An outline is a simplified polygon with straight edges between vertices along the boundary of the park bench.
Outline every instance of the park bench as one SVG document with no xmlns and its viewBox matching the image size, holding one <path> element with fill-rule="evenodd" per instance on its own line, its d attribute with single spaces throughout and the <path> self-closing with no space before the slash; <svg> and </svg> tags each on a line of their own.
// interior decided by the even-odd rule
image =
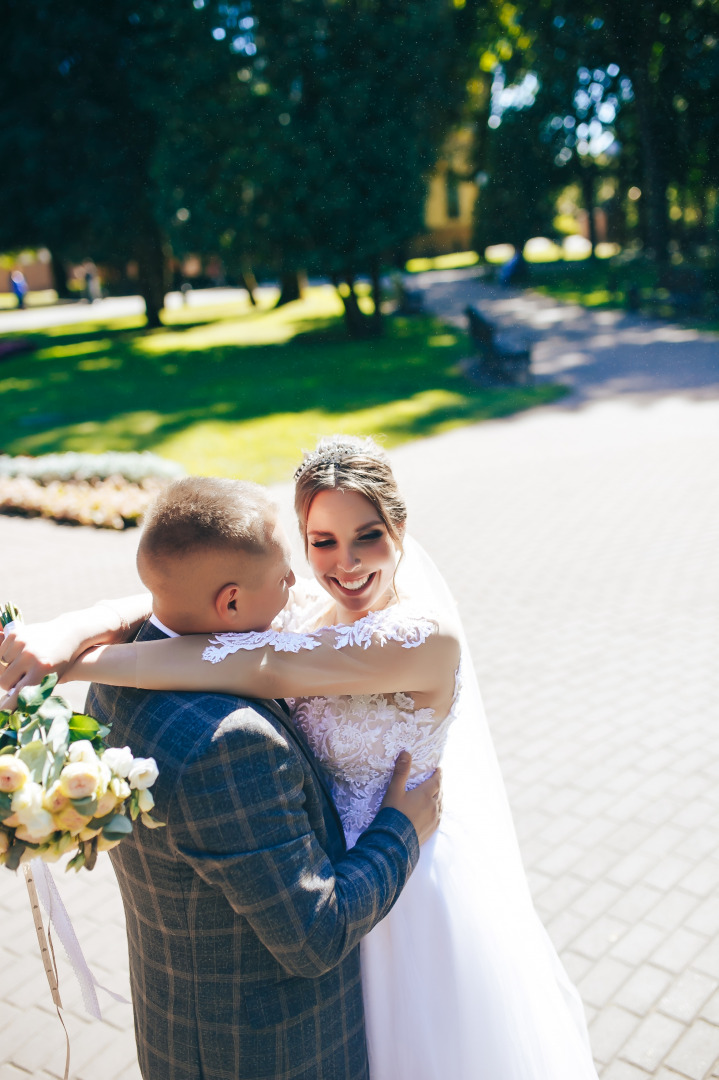
<svg viewBox="0 0 719 1080">
<path fill-rule="evenodd" d="M 476 380 L 486 384 L 511 385 L 528 385 L 532 382 L 531 361 L 531 349 L 518 347 L 509 342 L 497 339 L 496 330 L 476 305 L 470 305 L 464 310 L 468 320 L 468 332 L 474 352 L 468 372 Z"/>
<path fill-rule="evenodd" d="M 631 285 L 627 291 L 627 305 L 630 310 L 637 311 L 644 306 L 663 308 L 670 307 L 676 316 L 701 314 L 703 309 L 705 281 L 701 271 L 693 268 L 677 266 L 664 268 L 659 278 L 658 289 L 650 297 L 644 296 L 636 285 Z"/>
</svg>

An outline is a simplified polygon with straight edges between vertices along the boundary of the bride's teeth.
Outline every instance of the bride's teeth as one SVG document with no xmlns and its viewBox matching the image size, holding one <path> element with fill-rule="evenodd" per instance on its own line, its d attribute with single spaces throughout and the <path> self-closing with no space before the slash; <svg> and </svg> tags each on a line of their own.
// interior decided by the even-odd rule
<svg viewBox="0 0 719 1080">
<path fill-rule="evenodd" d="M 339 583 L 342 587 L 351 591 L 355 591 L 360 589 L 368 582 L 370 575 L 368 575 L 364 578 L 356 581 L 347 582 L 343 582 L 338 579 Z"/>
</svg>

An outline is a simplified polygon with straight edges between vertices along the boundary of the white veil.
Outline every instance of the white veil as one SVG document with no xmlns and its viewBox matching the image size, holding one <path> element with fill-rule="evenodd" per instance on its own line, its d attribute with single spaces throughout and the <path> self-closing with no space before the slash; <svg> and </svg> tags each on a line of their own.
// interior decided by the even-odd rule
<svg viewBox="0 0 719 1080">
<path fill-rule="evenodd" d="M 457 625 L 462 644 L 458 696 L 443 758 L 443 822 L 432 844 L 431 859 L 421 857 L 415 874 L 430 875 L 441 898 L 442 918 L 449 922 L 452 962 L 445 970 L 455 985 L 446 987 L 448 1002 L 462 1013 L 460 1030 L 474 1033 L 461 1054 L 483 1064 L 483 1075 L 503 1080 L 596 1080 L 582 1005 L 533 906 L 503 782 L 482 705 L 478 684 L 455 603 L 439 570 L 417 542 L 408 537 L 396 575 L 399 598 L 435 612 Z M 443 1075 L 471 1075 L 472 1060 L 456 1061 L 456 1074 L 444 1067 Z"/>
</svg>

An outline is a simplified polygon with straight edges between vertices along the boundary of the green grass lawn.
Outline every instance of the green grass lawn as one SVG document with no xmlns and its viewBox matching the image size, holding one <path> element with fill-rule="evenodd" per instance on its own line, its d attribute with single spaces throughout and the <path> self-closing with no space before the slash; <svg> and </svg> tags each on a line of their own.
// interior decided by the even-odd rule
<svg viewBox="0 0 719 1080">
<path fill-rule="evenodd" d="M 671 303 L 669 292 L 656 286 L 656 269 L 640 262 L 615 265 L 607 261 L 587 260 L 580 262 L 562 262 L 532 266 L 528 284 L 538 291 L 566 301 L 593 308 L 627 308 L 628 288 L 633 285 L 639 292 L 640 309 L 646 314 L 681 322 L 685 326 L 707 331 L 719 331 L 719 312 L 702 316 L 678 315 Z"/>
<path fill-rule="evenodd" d="M 458 366 L 469 347 L 464 336 L 430 318 L 387 318 L 385 336 L 378 341 L 354 342 L 345 339 L 339 300 L 331 286 L 309 289 L 306 299 L 274 311 L 241 308 L 189 309 L 166 313 L 173 325 L 148 333 L 139 317 L 90 322 L 19 335 L 31 341 L 35 350 L 0 362 L 0 419 L 3 451 L 15 455 L 62 451 L 149 450 L 177 461 L 194 473 L 244 477 L 266 482 L 289 479 L 303 448 L 312 447 L 318 435 L 336 432 L 382 435 L 388 446 L 478 420 L 502 416 L 555 399 L 565 392 L 558 386 L 479 389 L 467 383 Z"/>
</svg>

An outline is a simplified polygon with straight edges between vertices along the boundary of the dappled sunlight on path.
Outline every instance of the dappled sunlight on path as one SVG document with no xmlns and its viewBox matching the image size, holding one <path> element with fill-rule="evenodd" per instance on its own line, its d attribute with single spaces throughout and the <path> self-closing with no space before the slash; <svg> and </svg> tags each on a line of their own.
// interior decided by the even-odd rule
<svg viewBox="0 0 719 1080">
<path fill-rule="evenodd" d="M 469 272 L 455 271 L 450 279 L 438 280 L 438 275 L 417 275 L 417 286 L 424 291 L 427 307 L 458 325 L 465 324 L 464 308 L 474 302 L 504 334 L 532 343 L 533 368 L 539 380 L 556 378 L 573 391 L 554 408 L 573 408 L 618 395 L 644 400 L 676 393 L 697 400 L 719 398 L 719 335 L 657 320 L 651 320 L 619 310 L 593 310 L 528 291 L 508 290 L 479 281 Z"/>
</svg>

